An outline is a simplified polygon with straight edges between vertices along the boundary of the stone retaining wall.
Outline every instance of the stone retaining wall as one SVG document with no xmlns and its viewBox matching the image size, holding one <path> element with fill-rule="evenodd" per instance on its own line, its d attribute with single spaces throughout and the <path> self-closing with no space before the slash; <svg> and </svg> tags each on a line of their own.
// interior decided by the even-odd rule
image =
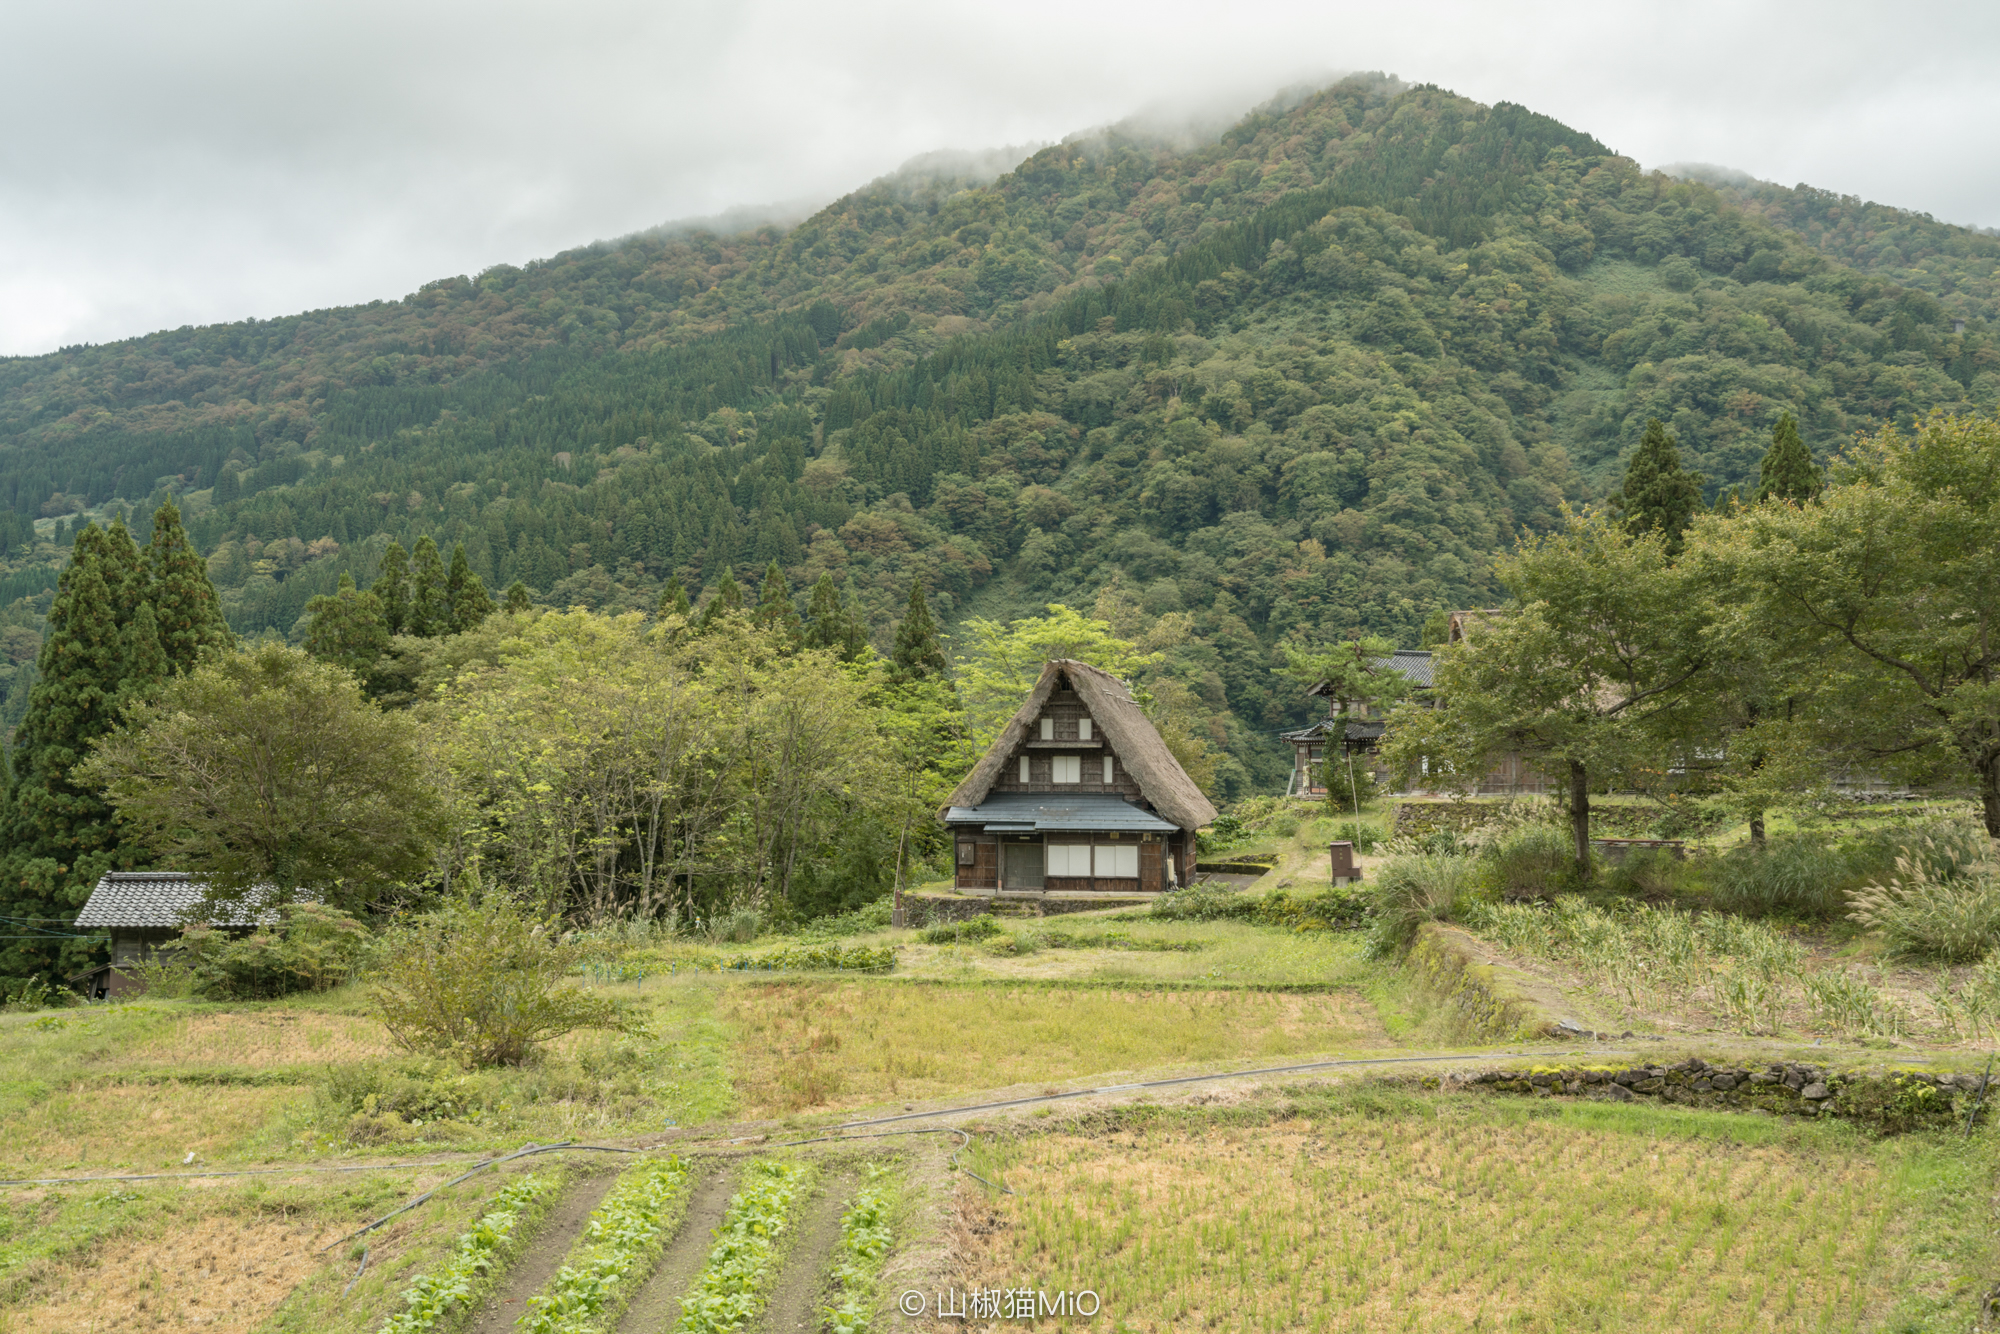
<svg viewBox="0 0 2000 1334">
<path fill-rule="evenodd" d="M 1455 1082 L 1500 1093 L 1582 1097 L 1621 1102 L 1657 1101 L 1690 1106 L 1756 1111 L 1797 1116 L 1835 1116 L 1856 1120 L 1888 1132 L 1962 1125 L 1976 1102 L 1983 1104 L 1981 1075 L 1922 1072 L 1841 1071 L 1800 1063 L 1757 1065 L 1715 1064 L 1693 1057 L 1668 1065 L 1537 1067 L 1528 1071 L 1488 1071 Z"/>
</svg>

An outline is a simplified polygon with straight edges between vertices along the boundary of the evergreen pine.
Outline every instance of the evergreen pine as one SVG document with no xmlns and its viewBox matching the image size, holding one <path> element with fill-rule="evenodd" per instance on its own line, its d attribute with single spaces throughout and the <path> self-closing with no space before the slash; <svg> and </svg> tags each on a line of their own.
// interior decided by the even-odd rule
<svg viewBox="0 0 2000 1334">
<path fill-rule="evenodd" d="M 1676 443 L 1659 419 L 1651 419 L 1631 458 L 1620 490 L 1611 497 L 1612 506 L 1635 536 L 1657 528 L 1666 535 L 1669 551 L 1678 554 L 1682 537 L 1702 503 L 1702 476 L 1682 468 Z"/>
<path fill-rule="evenodd" d="M 892 655 L 892 678 L 904 681 L 920 680 L 942 676 L 946 669 L 946 661 L 936 625 L 929 608 L 920 577 L 913 577 L 905 617 L 897 628 Z"/>
<path fill-rule="evenodd" d="M 152 536 L 147 549 L 150 600 L 156 617 L 160 646 L 173 672 L 183 674 L 192 670 L 203 655 L 225 652 L 235 644 L 205 563 L 189 541 L 177 507 L 168 499 L 154 515 Z"/>
<path fill-rule="evenodd" d="M 520 613 L 530 611 L 533 605 L 532 596 L 524 582 L 517 579 L 507 589 L 505 595 L 504 609 L 510 613 Z"/>
<path fill-rule="evenodd" d="M 1771 444 L 1760 466 L 1756 501 L 1776 498 L 1804 503 L 1816 497 L 1821 489 L 1820 469 L 1800 436 L 1794 418 L 1787 411 L 1773 428 Z"/>
<path fill-rule="evenodd" d="M 164 651 L 153 604 L 142 601 L 123 633 L 124 676 L 120 686 L 126 698 L 142 697 L 174 673 L 173 665 Z"/>
<path fill-rule="evenodd" d="M 742 611 L 742 597 L 740 588 L 735 582 L 731 573 L 726 568 L 715 593 L 704 608 L 696 629 L 704 632 L 711 628 L 721 615 Z"/>
<path fill-rule="evenodd" d="M 147 600 L 149 579 L 145 559 L 120 516 L 103 533 L 100 551 L 103 579 L 110 597 L 117 625 L 122 630 L 129 625 L 140 604 Z"/>
<path fill-rule="evenodd" d="M 70 772 L 117 722 L 127 676 L 127 635 L 120 629 L 107 566 L 121 583 L 129 577 L 122 552 L 107 533 L 91 525 L 78 534 L 73 555 L 59 579 L 27 708 L 9 756 L 11 774 L 0 832 L 6 851 L 0 867 L 0 911 L 21 920 L 48 920 L 73 915 L 104 871 L 133 865 L 133 857 L 119 846 L 111 809 L 96 791 L 72 784 Z M 0 975 L 54 979 L 89 962 L 97 944 L 53 938 L 0 940 Z"/>
<path fill-rule="evenodd" d="M 404 634 L 421 637 L 436 637 L 450 632 L 452 619 L 447 590 L 447 573 L 435 541 L 426 533 L 417 543 L 411 555 L 410 597 Z"/>
<path fill-rule="evenodd" d="M 480 625 L 496 608 L 478 574 L 470 569 L 463 542 L 455 544 L 445 585 L 450 612 L 450 629 L 452 633 L 463 633 Z"/>
<path fill-rule="evenodd" d="M 337 664 L 358 677 L 365 675 L 387 649 L 389 635 L 375 591 L 359 592 L 350 574 L 343 570 L 335 594 L 316 596 L 306 606 L 309 622 L 303 647 L 315 658 Z"/>
<path fill-rule="evenodd" d="M 391 636 L 405 633 L 409 622 L 410 604 L 408 585 L 409 579 L 409 557 L 398 542 L 392 539 L 383 555 L 378 575 L 370 590 L 378 596 L 385 627 Z"/>
<path fill-rule="evenodd" d="M 691 605 L 684 587 L 678 575 L 671 575 L 662 590 L 657 605 L 657 614 L 663 617 L 672 615 L 687 618 L 691 612 Z"/>
<path fill-rule="evenodd" d="M 797 645 L 802 637 L 802 624 L 791 597 L 788 583 L 774 558 L 768 565 L 758 605 L 754 614 L 754 622 L 759 628 L 777 632 L 790 644 Z"/>
<path fill-rule="evenodd" d="M 868 643 L 865 628 L 852 606 L 841 599 L 830 574 L 822 574 L 812 590 L 808 613 L 810 620 L 802 642 L 809 648 L 833 650 L 845 663 L 856 660 Z"/>
</svg>

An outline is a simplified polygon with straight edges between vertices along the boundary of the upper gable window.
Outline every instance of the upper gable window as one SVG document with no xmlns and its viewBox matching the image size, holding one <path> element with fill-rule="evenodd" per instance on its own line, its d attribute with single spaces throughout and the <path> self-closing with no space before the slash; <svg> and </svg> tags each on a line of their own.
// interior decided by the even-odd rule
<svg viewBox="0 0 2000 1334">
<path fill-rule="evenodd" d="M 1078 719 L 1078 737 L 1082 740 L 1089 740 L 1093 738 L 1093 722 L 1088 716 Z"/>
<path fill-rule="evenodd" d="M 1040 721 L 1040 740 L 1055 740 L 1054 726 L 1056 721 L 1051 717 L 1042 717 Z"/>
</svg>

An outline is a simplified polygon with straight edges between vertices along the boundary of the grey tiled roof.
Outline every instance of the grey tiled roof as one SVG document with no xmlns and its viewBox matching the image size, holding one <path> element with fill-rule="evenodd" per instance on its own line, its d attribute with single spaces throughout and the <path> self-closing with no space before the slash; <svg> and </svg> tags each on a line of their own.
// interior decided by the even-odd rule
<svg viewBox="0 0 2000 1334">
<path fill-rule="evenodd" d="M 276 910 L 249 902 L 221 903 L 199 910 L 207 885 L 186 872 L 111 872 L 101 878 L 75 921 L 78 927 L 181 927 L 195 920 L 223 926 L 247 926 L 277 922 Z M 266 898 L 269 887 L 260 887 L 259 900 Z"/>
<path fill-rule="evenodd" d="M 949 825 L 983 825 L 991 832 L 1174 831 L 1178 826 L 1115 795 L 1101 794 L 1062 795 L 1033 793 L 995 793 L 976 806 L 949 808 L 945 818 Z"/>
</svg>

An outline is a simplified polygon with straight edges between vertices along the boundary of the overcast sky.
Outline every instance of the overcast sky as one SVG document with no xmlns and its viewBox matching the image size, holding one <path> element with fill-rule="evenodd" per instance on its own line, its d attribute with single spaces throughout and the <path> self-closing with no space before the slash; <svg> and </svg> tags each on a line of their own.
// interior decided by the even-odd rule
<svg viewBox="0 0 2000 1334">
<path fill-rule="evenodd" d="M 1699 160 L 1789 184 L 1801 181 L 1982 226 L 2000 226 L 2000 5 L 1788 3 L 1413 4 L 1402 0 L 1237 0 L 1233 3 L 912 2 L 521 0 L 0 0 L 0 353 L 33 353 L 167 328 L 406 295 L 422 283 L 738 205 L 828 200 L 924 151 L 1049 141 L 1150 108 L 1243 109 L 1290 82 L 1370 69 L 1548 113 L 1650 166 Z"/>
</svg>

